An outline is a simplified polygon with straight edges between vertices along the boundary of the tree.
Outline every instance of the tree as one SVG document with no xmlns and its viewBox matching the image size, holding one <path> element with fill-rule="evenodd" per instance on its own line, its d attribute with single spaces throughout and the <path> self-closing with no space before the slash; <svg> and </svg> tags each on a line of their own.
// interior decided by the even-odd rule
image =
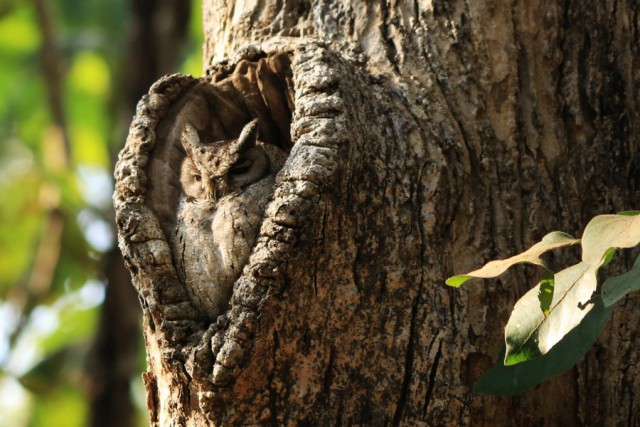
<svg viewBox="0 0 640 427">
<path fill-rule="evenodd" d="M 577 425 L 639 422 L 633 395 L 638 386 L 634 340 L 638 322 L 630 301 L 614 317 L 614 333 L 606 333 L 578 367 L 516 398 L 472 394 L 472 382 L 498 357 L 500 335 L 514 301 L 527 290 L 528 273 L 515 274 L 493 284 L 456 291 L 444 287 L 445 277 L 475 268 L 488 259 L 528 247 L 550 229 L 579 230 L 594 213 L 629 210 L 638 196 L 638 11 L 635 3 L 571 2 L 269 2 L 256 6 L 204 1 L 206 79 L 171 76 L 156 83 L 140 104 L 116 171 L 115 202 L 120 244 L 142 303 L 149 369 L 144 375 L 153 425 L 204 425 L 300 424 L 317 425 L 466 425 L 470 424 Z M 178 261 L 169 244 L 179 196 L 177 180 L 179 134 L 186 120 L 201 120 L 210 136 L 228 137 L 252 117 L 261 117 L 265 142 L 287 146 L 281 120 L 291 113 L 290 136 L 293 148 L 280 174 L 249 262 L 234 287 L 230 310 L 219 321 L 203 318 L 193 307 L 174 267 Z"/>
</svg>

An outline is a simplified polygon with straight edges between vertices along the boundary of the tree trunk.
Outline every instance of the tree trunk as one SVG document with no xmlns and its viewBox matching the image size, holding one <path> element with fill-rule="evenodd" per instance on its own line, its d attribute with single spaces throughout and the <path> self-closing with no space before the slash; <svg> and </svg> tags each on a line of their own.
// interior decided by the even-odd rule
<svg viewBox="0 0 640 427">
<path fill-rule="evenodd" d="M 636 390 L 640 390 L 635 339 L 639 329 L 634 297 L 618 307 L 609 329 L 578 367 L 516 398 L 473 394 L 471 385 L 496 360 L 512 304 L 531 284 L 530 274 L 511 274 L 505 279 L 455 290 L 443 286 L 446 276 L 467 271 L 492 258 L 510 256 L 557 228 L 577 235 L 592 215 L 634 208 L 638 198 L 639 72 L 638 4 L 623 2 L 346 2 L 226 2 L 207 0 L 204 4 L 206 79 L 172 75 L 155 84 L 140 103 L 117 168 L 115 201 L 121 246 L 142 302 L 149 368 L 145 375 L 152 425 L 639 425 Z M 237 137 L 245 122 L 259 117 L 264 142 L 292 150 L 276 181 L 251 257 L 235 284 L 228 312 L 216 320 L 197 310 L 176 269 L 185 262 L 176 252 L 177 212 L 184 201 L 180 185 L 180 135 L 188 121 L 213 141 Z"/>
</svg>

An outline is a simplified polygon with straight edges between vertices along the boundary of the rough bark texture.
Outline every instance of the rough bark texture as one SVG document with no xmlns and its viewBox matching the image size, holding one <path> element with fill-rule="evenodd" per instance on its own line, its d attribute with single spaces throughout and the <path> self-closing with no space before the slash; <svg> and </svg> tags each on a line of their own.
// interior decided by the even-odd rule
<svg viewBox="0 0 640 427">
<path fill-rule="evenodd" d="M 172 76 L 157 83 L 140 105 L 117 169 L 116 206 L 121 244 L 143 304 L 149 368 L 145 375 L 152 421 L 159 425 L 573 425 L 638 425 L 638 398 L 636 297 L 622 304 L 598 344 L 576 368 L 518 397 L 502 398 L 472 394 L 471 385 L 496 358 L 512 303 L 530 286 L 525 274 L 513 274 L 502 280 L 454 290 L 444 287 L 444 278 L 523 249 L 554 228 L 577 234 L 592 215 L 637 207 L 638 192 L 639 6 L 632 2 L 376 2 L 262 1 L 233 3 L 209 0 L 203 2 L 209 79 Z M 238 72 L 242 61 L 255 62 L 280 52 L 290 57 L 293 100 L 290 134 L 293 148 L 280 174 L 251 258 L 235 287 L 228 315 L 212 324 L 196 315 L 176 275 L 168 242 L 178 189 L 163 191 L 175 184 L 176 159 L 168 159 L 184 117 L 198 116 L 195 99 L 205 97 L 209 114 L 225 118 L 226 98 L 249 118 L 258 115 L 249 102 L 252 89 L 232 96 L 218 86 Z M 277 73 L 286 82 L 286 68 Z"/>
</svg>

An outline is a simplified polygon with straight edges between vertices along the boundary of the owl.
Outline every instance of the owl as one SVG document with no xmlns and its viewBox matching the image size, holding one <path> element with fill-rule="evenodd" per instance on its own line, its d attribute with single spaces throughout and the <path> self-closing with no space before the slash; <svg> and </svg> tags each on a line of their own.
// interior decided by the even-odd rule
<svg viewBox="0 0 640 427">
<path fill-rule="evenodd" d="M 271 197 L 276 175 L 286 161 L 286 153 L 276 146 L 258 141 L 258 121 L 254 120 L 245 125 L 238 139 L 203 143 L 194 127 L 187 123 L 182 134 L 181 141 L 185 154 L 180 173 L 180 182 L 183 193 L 178 210 L 176 227 L 173 243 L 177 269 L 194 304 L 207 317 L 214 319 L 228 309 L 233 286 L 247 262 L 261 226 L 266 206 Z"/>
</svg>

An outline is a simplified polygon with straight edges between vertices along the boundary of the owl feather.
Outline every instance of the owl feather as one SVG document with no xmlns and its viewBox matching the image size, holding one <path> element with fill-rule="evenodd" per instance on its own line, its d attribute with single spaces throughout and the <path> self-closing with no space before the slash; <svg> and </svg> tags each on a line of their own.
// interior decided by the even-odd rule
<svg viewBox="0 0 640 427">
<path fill-rule="evenodd" d="M 248 260 L 259 231 L 267 204 L 270 199 L 276 174 L 286 160 L 286 154 L 276 146 L 258 141 L 258 120 L 253 120 L 246 125 L 237 139 L 202 143 L 195 127 L 189 124 L 185 126 L 181 140 L 185 153 L 185 158 L 181 167 L 180 180 L 184 195 L 178 211 L 178 219 L 173 243 L 177 269 L 194 303 L 204 315 L 214 319 L 226 310 L 231 296 L 233 283 L 237 280 Z"/>
</svg>

